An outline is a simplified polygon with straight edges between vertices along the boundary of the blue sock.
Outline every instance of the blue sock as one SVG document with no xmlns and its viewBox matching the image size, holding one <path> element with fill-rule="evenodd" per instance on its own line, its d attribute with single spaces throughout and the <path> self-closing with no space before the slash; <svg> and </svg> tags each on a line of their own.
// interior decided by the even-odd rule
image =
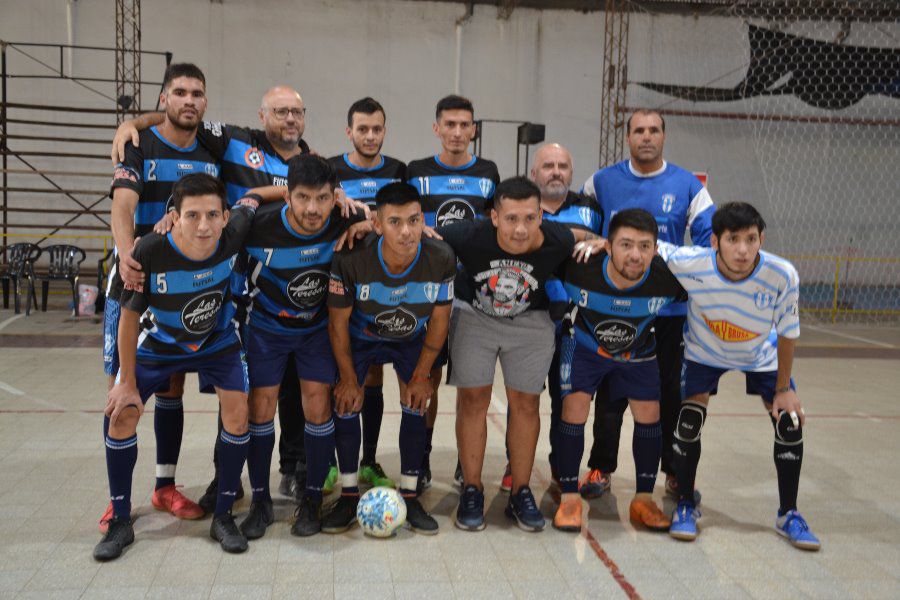
<svg viewBox="0 0 900 600">
<path fill-rule="evenodd" d="M 242 471 L 247 458 L 251 438 L 249 431 L 242 435 L 231 434 L 223 428 L 219 441 L 219 478 L 217 499 L 214 514 L 220 516 L 230 512 L 235 499 Z"/>
<path fill-rule="evenodd" d="M 250 442 L 248 447 L 247 462 L 248 471 L 253 501 L 271 501 L 269 485 L 271 462 L 275 441 L 275 429 L 274 420 L 262 423 L 249 423 Z"/>
<path fill-rule="evenodd" d="M 579 472 L 584 450 L 584 424 L 570 424 L 560 418 L 556 438 L 555 458 L 557 471 L 562 493 L 577 493 Z"/>
<path fill-rule="evenodd" d="M 661 426 L 659 421 L 651 424 L 644 424 L 635 422 L 633 434 L 632 449 L 636 472 L 636 492 L 641 493 L 652 493 L 656 480 L 659 467 L 661 451 Z"/>
<path fill-rule="evenodd" d="M 358 472 L 361 438 L 360 413 L 354 413 L 344 416 L 335 414 L 334 419 L 335 432 L 334 436 L 339 466 L 341 474 L 342 495 L 359 495 L 358 478 Z"/>
<path fill-rule="evenodd" d="M 401 419 L 399 435 L 399 445 L 401 464 L 401 478 L 399 488 L 401 495 L 415 497 L 418 478 L 425 452 L 426 440 L 426 423 L 425 416 L 401 404 Z"/>
<path fill-rule="evenodd" d="M 430 470 L 430 456 L 432 449 L 432 444 L 434 429 L 433 427 L 427 427 L 427 421 L 426 424 L 426 437 L 425 448 L 422 465 L 422 470 Z"/>
<path fill-rule="evenodd" d="M 155 399 L 154 424 L 154 429 L 156 441 L 156 480 L 155 489 L 175 484 L 175 474 L 181 447 L 184 423 L 184 416 L 182 398 L 164 398 L 157 395 Z"/>
<path fill-rule="evenodd" d="M 304 429 L 305 434 L 304 439 L 307 458 L 307 468 L 306 495 L 319 503 L 322 499 L 322 489 L 330 467 L 330 461 L 335 452 L 335 422 L 330 418 L 327 422 L 320 424 L 314 424 L 307 420 Z"/>
<path fill-rule="evenodd" d="M 138 451 L 136 434 L 126 439 L 119 440 L 111 438 L 107 432 L 104 436 L 106 451 L 106 458 L 110 495 L 113 506 L 114 516 L 123 519 L 130 520 L 132 480 L 133 471 L 136 463 Z M 109 418 L 104 416 L 104 431 L 108 432 Z"/>
<path fill-rule="evenodd" d="M 364 391 L 364 401 L 361 413 L 362 417 L 362 458 L 361 463 L 370 465 L 376 463 L 376 455 L 383 415 L 384 407 L 383 390 L 382 386 L 365 386 Z"/>
</svg>

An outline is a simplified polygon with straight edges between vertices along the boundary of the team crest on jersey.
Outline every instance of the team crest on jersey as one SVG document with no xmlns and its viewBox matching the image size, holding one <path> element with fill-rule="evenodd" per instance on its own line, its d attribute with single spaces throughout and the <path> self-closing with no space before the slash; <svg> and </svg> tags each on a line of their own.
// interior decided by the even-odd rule
<svg viewBox="0 0 900 600">
<path fill-rule="evenodd" d="M 479 182 L 480 191 L 486 200 L 493 192 L 494 185 L 492 180 L 486 178 L 482 178 Z"/>
<path fill-rule="evenodd" d="M 568 381 L 570 377 L 571 371 L 571 362 L 562 362 L 560 365 L 560 379 L 563 381 Z"/>
<path fill-rule="evenodd" d="M 673 209 L 675 201 L 675 195 L 668 193 L 662 195 L 662 211 L 668 213 Z"/>
<path fill-rule="evenodd" d="M 471 204 L 460 198 L 452 198 L 442 203 L 436 211 L 436 225 L 440 227 L 457 221 L 466 220 L 473 220 L 475 217 L 475 211 Z"/>
<path fill-rule="evenodd" d="M 429 302 L 434 303 L 437 299 L 440 288 L 440 284 L 434 283 L 426 283 L 423 287 L 424 293 Z"/>
<path fill-rule="evenodd" d="M 757 338 L 761 334 L 744 329 L 726 320 L 711 320 L 704 315 L 702 315 L 706 324 L 716 337 L 726 342 L 745 342 Z"/>
<path fill-rule="evenodd" d="M 619 320 L 608 320 L 600 322 L 595 328 L 593 332 L 595 338 L 603 350 L 611 354 L 620 352 L 631 346 L 637 335 L 637 330 L 631 323 Z"/>
<path fill-rule="evenodd" d="M 254 147 L 250 147 L 244 154 L 244 158 L 246 165 L 254 169 L 259 169 L 263 167 L 264 163 L 264 154 Z"/>
<path fill-rule="evenodd" d="M 206 163 L 204 167 L 206 174 L 213 176 L 218 176 L 218 168 L 215 164 L 211 163 Z"/>
<path fill-rule="evenodd" d="M 329 281 L 329 275 L 321 271 L 315 270 L 300 273 L 291 280 L 287 286 L 286 294 L 292 303 L 299 308 L 309 308 L 320 304 L 324 298 L 326 293 Z"/>
<path fill-rule="evenodd" d="M 223 293 L 217 290 L 203 294 L 192 299 L 184 306 L 181 315 L 182 326 L 191 334 L 202 335 L 212 330 L 216 323 L 219 311 L 223 304 Z"/>
<path fill-rule="evenodd" d="M 375 318 L 375 324 L 377 328 L 376 334 L 381 337 L 388 338 L 403 338 L 408 336 L 415 331 L 418 324 L 416 317 L 411 313 L 400 306 L 380 313 Z"/>
<path fill-rule="evenodd" d="M 588 227 L 593 227 L 594 221 L 594 215 L 593 211 L 589 208 L 585 207 L 581 207 L 578 209 L 578 213 L 581 220 L 582 224 Z"/>
<path fill-rule="evenodd" d="M 770 292 L 763 290 L 761 290 L 756 292 L 754 299 L 755 304 L 758 309 L 764 310 L 772 306 L 774 302 L 774 295 Z"/>
</svg>

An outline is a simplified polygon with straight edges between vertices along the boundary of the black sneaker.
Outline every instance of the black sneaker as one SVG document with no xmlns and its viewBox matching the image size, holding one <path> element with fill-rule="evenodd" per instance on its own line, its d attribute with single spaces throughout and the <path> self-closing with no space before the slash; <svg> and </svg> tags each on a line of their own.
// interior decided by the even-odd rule
<svg viewBox="0 0 900 600">
<path fill-rule="evenodd" d="M 416 494 L 420 495 L 426 490 L 431 487 L 432 483 L 432 476 L 430 468 L 424 468 L 419 473 L 417 481 Z"/>
<path fill-rule="evenodd" d="M 479 531 L 485 529 L 484 506 L 484 496 L 483 491 L 473 485 L 468 485 L 464 489 L 461 494 L 454 522 L 458 528 L 469 531 Z"/>
<path fill-rule="evenodd" d="M 356 512 L 359 501 L 359 496 L 341 495 L 337 501 L 332 505 L 328 513 L 323 516 L 321 524 L 321 531 L 327 533 L 342 533 L 350 529 L 356 521 Z"/>
<path fill-rule="evenodd" d="M 454 474 L 454 481 L 459 488 L 463 488 L 463 484 L 464 480 L 463 472 L 461 464 L 458 460 Z"/>
<path fill-rule="evenodd" d="M 218 495 L 218 479 L 217 474 L 208 485 L 203 495 L 197 503 L 207 514 L 214 514 Z M 244 497 L 244 491 L 242 483 L 239 483 L 235 497 L 235 503 Z"/>
<path fill-rule="evenodd" d="M 119 557 L 122 553 L 125 547 L 131 544 L 134 540 L 134 534 L 132 521 L 114 517 L 108 521 L 108 528 L 103 538 L 95 547 L 93 553 L 94 559 L 100 561 L 108 561 Z"/>
<path fill-rule="evenodd" d="M 545 526 L 545 520 L 538 507 L 532 492 L 528 486 L 521 486 L 515 494 L 511 494 L 505 513 L 508 518 L 515 520 L 519 528 L 525 531 L 536 532 L 543 530 Z"/>
<path fill-rule="evenodd" d="M 278 490 L 280 495 L 289 498 L 294 499 L 296 496 L 297 481 L 295 473 L 284 473 L 282 475 Z"/>
<path fill-rule="evenodd" d="M 412 530 L 420 534 L 433 535 L 438 533 L 439 526 L 436 520 L 426 512 L 420 501 L 416 498 L 409 497 L 404 499 L 406 503 L 407 513 L 406 520 Z"/>
<path fill-rule="evenodd" d="M 248 542 L 236 524 L 233 515 L 228 513 L 218 516 L 214 516 L 211 524 L 210 535 L 213 539 L 220 542 L 220 545 L 225 552 L 232 553 L 242 553 L 248 549 Z"/>
<path fill-rule="evenodd" d="M 298 462 L 294 476 L 295 478 L 296 484 L 293 497 L 295 501 L 299 503 L 303 499 L 307 483 L 307 467 L 306 462 Z"/>
<path fill-rule="evenodd" d="M 265 534 L 267 526 L 274 522 L 274 513 L 272 500 L 252 501 L 248 512 L 239 529 L 248 540 L 253 540 L 261 538 Z"/>
<path fill-rule="evenodd" d="M 322 531 L 321 501 L 313 500 L 309 495 L 304 495 L 300 501 L 300 503 L 295 512 L 296 519 L 291 529 L 291 534 L 300 537 L 306 537 L 314 535 Z"/>
</svg>

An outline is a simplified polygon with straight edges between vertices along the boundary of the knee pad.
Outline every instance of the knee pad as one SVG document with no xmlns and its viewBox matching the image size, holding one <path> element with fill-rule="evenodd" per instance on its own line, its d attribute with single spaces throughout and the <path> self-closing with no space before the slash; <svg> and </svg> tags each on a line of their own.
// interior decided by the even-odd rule
<svg viewBox="0 0 900 600">
<path fill-rule="evenodd" d="M 782 411 L 777 422 L 773 419 L 775 427 L 775 434 L 776 442 L 786 445 L 797 445 L 802 443 L 802 426 L 798 424 L 795 428 L 790 415 L 787 411 Z"/>
<path fill-rule="evenodd" d="M 674 433 L 674 437 L 683 442 L 696 442 L 700 440 L 702 428 L 705 422 L 706 412 L 706 407 L 701 404 L 690 402 L 686 402 L 681 405 Z"/>
</svg>

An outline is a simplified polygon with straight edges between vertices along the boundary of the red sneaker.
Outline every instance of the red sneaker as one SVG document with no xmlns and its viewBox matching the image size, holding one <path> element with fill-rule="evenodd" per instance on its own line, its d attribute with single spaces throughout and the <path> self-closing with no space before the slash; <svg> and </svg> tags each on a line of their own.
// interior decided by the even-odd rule
<svg viewBox="0 0 900 600">
<path fill-rule="evenodd" d="M 152 505 L 158 510 L 168 512 L 180 519 L 193 520 L 200 519 L 205 516 L 205 511 L 197 504 L 182 494 L 174 484 L 163 487 L 154 491 L 151 498 Z"/>
<path fill-rule="evenodd" d="M 511 468 L 509 464 L 507 464 L 501 481 L 500 488 L 501 492 L 506 493 L 510 493 L 512 486 L 512 481 Z"/>
</svg>

